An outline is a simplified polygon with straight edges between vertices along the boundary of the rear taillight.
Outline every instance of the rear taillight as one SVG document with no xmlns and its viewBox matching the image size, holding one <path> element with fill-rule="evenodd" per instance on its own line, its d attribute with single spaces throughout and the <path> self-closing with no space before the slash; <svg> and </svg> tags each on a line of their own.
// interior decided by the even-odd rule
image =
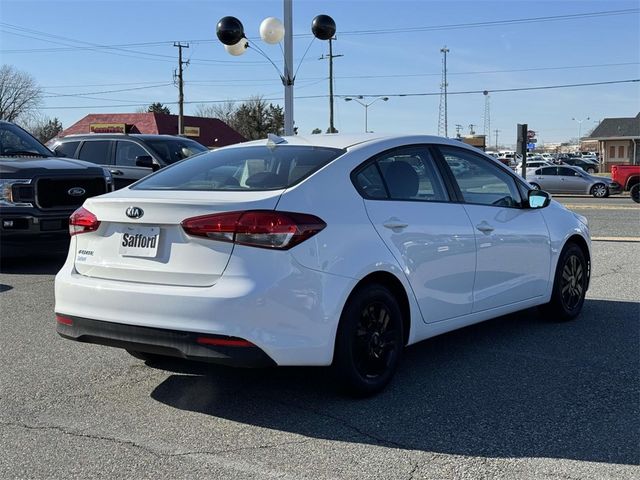
<svg viewBox="0 0 640 480">
<path fill-rule="evenodd" d="M 316 216 L 306 214 L 265 210 L 231 212 L 200 216 L 187 219 L 182 222 L 183 229 L 190 235 L 239 244 L 264 248 L 281 249 L 288 249 L 303 242 L 326 227 L 326 223 Z"/>
<path fill-rule="evenodd" d="M 69 223 L 69 231 L 71 236 L 78 234 L 97 230 L 100 224 L 97 218 L 94 214 L 82 207 L 80 207 L 70 216 Z"/>
</svg>

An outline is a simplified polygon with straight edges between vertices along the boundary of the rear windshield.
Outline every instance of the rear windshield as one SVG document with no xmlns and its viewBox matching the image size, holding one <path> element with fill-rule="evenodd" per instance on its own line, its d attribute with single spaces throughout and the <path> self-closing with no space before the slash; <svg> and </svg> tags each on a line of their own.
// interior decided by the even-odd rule
<svg viewBox="0 0 640 480">
<path fill-rule="evenodd" d="M 208 150 L 206 147 L 195 141 L 187 139 L 145 139 L 145 144 L 149 146 L 166 164 L 174 163 L 188 157 Z"/>
<path fill-rule="evenodd" d="M 281 146 L 273 147 L 261 146 L 226 149 L 206 153 L 165 168 L 135 184 L 131 188 L 141 190 L 255 191 L 260 190 L 274 190 L 288 188 L 315 172 L 345 152 L 340 149 L 305 146 Z"/>
</svg>

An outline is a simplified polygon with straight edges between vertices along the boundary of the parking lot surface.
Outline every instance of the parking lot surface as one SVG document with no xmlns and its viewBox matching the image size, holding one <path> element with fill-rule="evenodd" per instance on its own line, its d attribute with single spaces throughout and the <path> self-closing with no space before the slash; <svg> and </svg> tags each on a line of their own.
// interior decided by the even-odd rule
<svg viewBox="0 0 640 480">
<path fill-rule="evenodd" d="M 292 479 L 369 478 L 505 478 L 629 479 L 640 477 L 640 253 L 640 243 L 627 240 L 640 239 L 638 210 L 631 210 L 628 218 L 617 214 L 627 208 L 612 209 L 600 220 L 589 199 L 562 198 L 563 204 L 578 204 L 577 212 L 589 216 L 594 237 L 616 237 L 623 240 L 594 242 L 592 282 L 582 314 L 573 322 L 556 324 L 535 309 L 503 317 L 422 342 L 409 348 L 396 378 L 382 395 L 358 401 L 336 393 L 327 369 L 289 368 L 262 370 L 242 370 L 175 362 L 147 365 L 122 350 L 70 342 L 57 337 L 53 315 L 53 277 L 63 260 L 35 258 L 3 262 L 1 270 L 0 401 L 0 478 L 288 478 Z M 637 205 L 623 197 L 619 206 Z M 618 204 L 599 201 L 596 206 Z"/>
</svg>

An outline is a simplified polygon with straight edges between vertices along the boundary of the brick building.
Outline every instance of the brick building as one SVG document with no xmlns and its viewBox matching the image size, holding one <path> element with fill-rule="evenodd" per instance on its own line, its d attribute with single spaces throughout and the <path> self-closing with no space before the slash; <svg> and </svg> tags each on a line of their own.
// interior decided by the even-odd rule
<svg viewBox="0 0 640 480">
<path fill-rule="evenodd" d="M 152 134 L 163 134 L 178 135 L 178 115 L 155 113 L 121 113 L 119 114 L 89 114 L 60 133 L 60 137 L 72 134 L 107 133 L 129 133 Z M 245 141 L 244 137 L 219 119 L 202 117 L 184 116 L 184 126 L 185 136 L 190 138 L 210 148 L 215 148 Z"/>
</svg>

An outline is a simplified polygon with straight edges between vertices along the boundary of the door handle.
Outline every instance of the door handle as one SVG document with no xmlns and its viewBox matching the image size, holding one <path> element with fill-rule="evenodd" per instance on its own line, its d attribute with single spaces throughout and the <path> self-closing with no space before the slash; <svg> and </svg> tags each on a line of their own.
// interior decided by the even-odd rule
<svg viewBox="0 0 640 480">
<path fill-rule="evenodd" d="M 123 172 L 121 170 L 115 169 L 110 169 L 110 173 L 113 175 L 123 175 Z"/>
<path fill-rule="evenodd" d="M 495 230 L 492 226 L 485 222 L 483 222 L 476 226 L 476 227 L 478 230 L 486 234 L 489 234 Z"/>
<path fill-rule="evenodd" d="M 409 225 L 408 224 L 395 219 L 390 219 L 383 224 L 384 227 L 395 231 L 396 230 L 400 230 L 405 228 Z"/>
</svg>

